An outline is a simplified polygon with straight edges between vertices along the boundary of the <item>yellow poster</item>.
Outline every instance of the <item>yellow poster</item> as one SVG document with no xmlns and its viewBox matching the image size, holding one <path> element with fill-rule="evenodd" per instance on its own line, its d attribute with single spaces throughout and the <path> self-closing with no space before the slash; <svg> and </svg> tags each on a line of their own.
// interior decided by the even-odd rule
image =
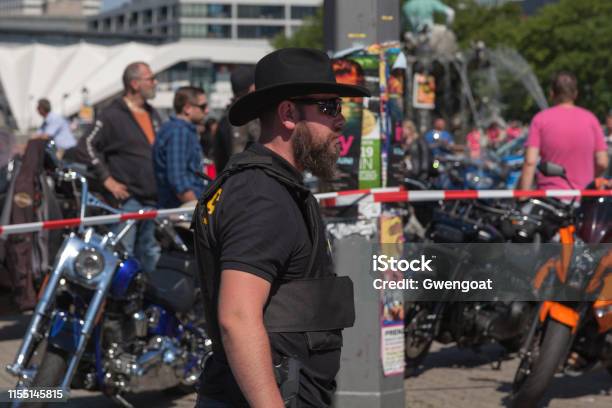
<svg viewBox="0 0 612 408">
<path fill-rule="evenodd" d="M 413 104 L 414 108 L 423 109 L 435 109 L 435 92 L 436 88 L 434 76 L 430 75 L 420 74 L 414 74 L 413 89 Z"/>
</svg>

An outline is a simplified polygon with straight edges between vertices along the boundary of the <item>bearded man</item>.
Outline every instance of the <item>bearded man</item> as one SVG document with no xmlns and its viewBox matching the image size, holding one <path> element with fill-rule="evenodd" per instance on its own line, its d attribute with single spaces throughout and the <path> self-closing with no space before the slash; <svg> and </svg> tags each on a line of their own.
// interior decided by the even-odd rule
<svg viewBox="0 0 612 408">
<path fill-rule="evenodd" d="M 341 113 L 341 96 L 370 96 L 365 88 L 336 83 L 329 58 L 322 52 L 310 49 L 288 48 L 272 52 L 259 61 L 255 70 L 255 91 L 240 98 L 230 108 L 229 119 L 233 126 L 240 126 L 256 118 L 262 123 L 260 140 L 232 158 L 225 169 L 199 201 L 193 220 L 200 283 L 202 287 L 208 332 L 212 340 L 214 354 L 207 361 L 201 377 L 197 407 L 237 407 L 330 406 L 336 385 L 334 378 L 339 370 L 342 329 L 354 323 L 353 285 L 349 278 L 335 275 L 317 202 L 303 183 L 302 172 L 308 170 L 322 179 L 332 177 L 340 150 L 339 133 L 345 121 Z"/>
</svg>

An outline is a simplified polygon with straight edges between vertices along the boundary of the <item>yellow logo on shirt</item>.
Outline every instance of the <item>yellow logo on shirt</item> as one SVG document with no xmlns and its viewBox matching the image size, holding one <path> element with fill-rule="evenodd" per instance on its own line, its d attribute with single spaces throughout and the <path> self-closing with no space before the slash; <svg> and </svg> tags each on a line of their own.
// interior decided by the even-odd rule
<svg viewBox="0 0 612 408">
<path fill-rule="evenodd" d="M 220 196 L 222 192 L 222 188 L 219 188 L 214 194 L 211 199 L 207 202 L 207 205 L 208 215 L 212 215 L 214 213 L 216 205 L 219 200 Z"/>
</svg>

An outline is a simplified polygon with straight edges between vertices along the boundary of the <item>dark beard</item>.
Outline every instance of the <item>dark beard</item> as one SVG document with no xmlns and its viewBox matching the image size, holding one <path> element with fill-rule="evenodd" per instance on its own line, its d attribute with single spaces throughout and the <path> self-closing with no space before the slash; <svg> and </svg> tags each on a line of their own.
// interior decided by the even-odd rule
<svg viewBox="0 0 612 408">
<path fill-rule="evenodd" d="M 298 122 L 292 136 L 293 140 L 293 151 L 296 164 L 300 167 L 311 172 L 315 176 L 323 180 L 333 180 L 336 170 L 336 165 L 339 155 L 339 150 L 336 144 L 338 141 L 338 135 L 332 132 L 327 136 L 325 142 L 318 144 L 314 141 L 311 133 L 303 122 Z M 330 137 L 334 135 L 337 137 Z"/>
</svg>

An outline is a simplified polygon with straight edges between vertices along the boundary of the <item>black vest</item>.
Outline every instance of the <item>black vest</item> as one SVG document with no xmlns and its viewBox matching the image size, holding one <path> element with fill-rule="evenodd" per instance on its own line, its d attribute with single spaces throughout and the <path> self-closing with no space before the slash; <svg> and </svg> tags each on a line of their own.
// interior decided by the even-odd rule
<svg viewBox="0 0 612 408">
<path fill-rule="evenodd" d="M 353 325 L 355 317 L 352 281 L 347 277 L 337 277 L 332 270 L 326 246 L 320 244 L 321 236 L 324 232 L 316 199 L 306 187 L 295 181 L 287 171 L 280 166 L 270 157 L 260 155 L 248 149 L 232 157 L 228 165 L 201 197 L 195 210 L 192 223 L 199 277 L 203 295 L 208 334 L 212 340 L 214 354 L 224 359 L 219 330 L 217 310 L 221 272 L 219 261 L 218 245 L 214 231 L 214 218 L 209 216 L 208 205 L 213 206 L 218 198 L 217 191 L 230 176 L 247 169 L 257 168 L 286 187 L 300 208 L 306 221 L 312 242 L 312 252 L 303 279 L 279 280 L 273 282 L 269 298 L 264 310 L 264 323 L 268 332 L 315 332 L 342 329 Z"/>
</svg>

